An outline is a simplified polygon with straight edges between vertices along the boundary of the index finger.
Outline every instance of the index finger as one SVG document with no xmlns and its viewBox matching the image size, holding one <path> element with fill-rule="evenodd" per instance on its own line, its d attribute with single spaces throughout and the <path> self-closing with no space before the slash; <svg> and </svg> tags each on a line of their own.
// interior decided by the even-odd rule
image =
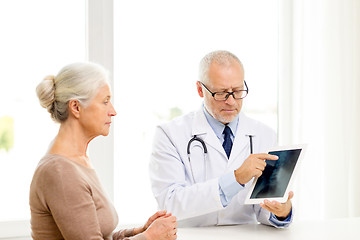
<svg viewBox="0 0 360 240">
<path fill-rule="evenodd" d="M 158 211 L 149 218 L 149 220 L 153 220 L 152 221 L 158 218 L 167 214 L 167 211 L 165 210 L 161 210 L 163 211 Z"/>
<path fill-rule="evenodd" d="M 294 195 L 293 191 L 290 191 L 288 197 L 288 201 L 292 199 Z"/>
<path fill-rule="evenodd" d="M 165 215 L 167 212 L 167 210 L 160 210 L 161 211 L 157 211 L 155 214 L 159 216 Z"/>
<path fill-rule="evenodd" d="M 257 157 L 263 160 L 278 160 L 279 157 L 277 155 L 273 155 L 264 153 L 259 153 L 261 154 L 256 154 L 256 158 Z"/>
<path fill-rule="evenodd" d="M 163 216 L 159 218 L 163 219 L 168 222 L 176 223 L 177 222 L 176 217 L 172 215 L 170 216 L 166 216 L 168 215 L 164 216 Z"/>
</svg>

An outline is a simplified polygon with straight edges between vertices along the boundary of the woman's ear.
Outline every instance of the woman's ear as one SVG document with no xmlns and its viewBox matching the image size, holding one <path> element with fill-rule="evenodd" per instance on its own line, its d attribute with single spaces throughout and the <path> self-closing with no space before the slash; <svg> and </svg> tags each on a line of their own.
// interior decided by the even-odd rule
<svg viewBox="0 0 360 240">
<path fill-rule="evenodd" d="M 69 103 L 69 114 L 70 114 L 76 118 L 79 118 L 80 116 L 80 105 L 78 100 L 70 100 Z"/>
<path fill-rule="evenodd" d="M 196 82 L 197 88 L 197 90 L 200 97 L 203 98 L 204 96 L 202 86 L 200 82 L 198 81 Z"/>
</svg>

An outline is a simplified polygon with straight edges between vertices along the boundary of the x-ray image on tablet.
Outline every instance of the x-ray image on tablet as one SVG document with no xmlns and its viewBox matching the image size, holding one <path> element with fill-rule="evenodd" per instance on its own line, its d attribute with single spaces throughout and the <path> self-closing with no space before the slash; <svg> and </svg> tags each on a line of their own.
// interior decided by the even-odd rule
<svg viewBox="0 0 360 240">
<path fill-rule="evenodd" d="M 247 197 L 244 204 L 257 204 L 262 202 L 266 199 L 271 200 L 269 201 L 275 200 L 281 202 L 286 202 L 288 197 L 288 192 L 297 169 L 300 161 L 304 154 L 305 145 L 300 146 L 284 147 L 280 147 L 274 148 L 269 150 L 268 153 L 272 155 L 276 155 L 280 158 L 277 160 L 266 160 L 266 166 L 262 174 L 259 178 L 254 180 Z"/>
</svg>

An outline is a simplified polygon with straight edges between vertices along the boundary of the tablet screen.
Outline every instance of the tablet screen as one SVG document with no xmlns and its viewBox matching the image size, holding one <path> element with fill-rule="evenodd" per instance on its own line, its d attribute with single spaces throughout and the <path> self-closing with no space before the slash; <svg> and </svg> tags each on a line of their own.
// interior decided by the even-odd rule
<svg viewBox="0 0 360 240">
<path fill-rule="evenodd" d="M 283 197 L 284 195 L 297 162 L 302 149 L 292 149 L 290 150 L 272 151 L 268 153 L 272 155 L 276 155 L 280 158 L 275 161 L 270 160 L 266 160 L 267 164 L 262 174 L 258 179 L 251 195 L 249 199 L 264 198 L 270 198 Z"/>
</svg>

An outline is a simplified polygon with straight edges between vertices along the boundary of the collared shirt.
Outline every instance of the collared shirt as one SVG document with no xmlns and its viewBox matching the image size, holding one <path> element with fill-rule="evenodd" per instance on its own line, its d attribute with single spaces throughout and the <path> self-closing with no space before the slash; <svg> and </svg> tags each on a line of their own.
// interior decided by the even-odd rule
<svg viewBox="0 0 360 240">
<path fill-rule="evenodd" d="M 203 110 L 206 118 L 209 124 L 220 141 L 222 145 L 223 141 L 224 143 L 224 135 L 223 133 L 225 126 L 224 124 L 218 121 L 208 113 L 204 106 Z M 237 115 L 235 119 L 231 122 L 226 125 L 229 127 L 230 127 L 232 133 L 231 134 L 231 140 L 234 141 L 234 140 L 238 125 L 239 116 Z"/>
<path fill-rule="evenodd" d="M 229 204 L 231 200 L 240 190 L 244 189 L 244 185 L 239 184 L 236 180 L 234 171 L 233 171 L 219 177 L 219 191 L 221 203 L 225 208 Z M 208 122 L 211 127 L 218 138 L 222 144 L 224 141 L 224 136 L 223 132 L 225 127 L 225 125 L 220 122 L 210 115 L 206 109 L 203 104 L 203 111 Z M 291 218 L 292 210 L 288 217 L 283 221 L 279 221 L 273 213 L 270 214 L 270 221 L 274 223 L 275 225 L 279 226 L 283 226 L 289 223 Z M 226 125 L 230 127 L 232 132 L 231 135 L 231 140 L 234 141 L 238 125 L 239 116 L 237 115 L 235 119 L 231 122 Z"/>
<path fill-rule="evenodd" d="M 233 197 L 244 187 L 236 181 L 234 172 L 230 172 L 226 174 L 219 177 L 219 188 L 220 198 L 222 203 L 224 207 L 228 205 Z M 203 110 L 206 118 L 209 124 L 213 130 L 222 145 L 224 141 L 224 136 L 223 132 L 225 127 L 225 125 L 217 120 L 209 114 L 205 107 L 203 105 Z M 232 132 L 231 136 L 231 140 L 234 141 L 238 125 L 239 116 L 237 115 L 235 119 L 231 122 L 227 124 L 230 128 Z"/>
</svg>

